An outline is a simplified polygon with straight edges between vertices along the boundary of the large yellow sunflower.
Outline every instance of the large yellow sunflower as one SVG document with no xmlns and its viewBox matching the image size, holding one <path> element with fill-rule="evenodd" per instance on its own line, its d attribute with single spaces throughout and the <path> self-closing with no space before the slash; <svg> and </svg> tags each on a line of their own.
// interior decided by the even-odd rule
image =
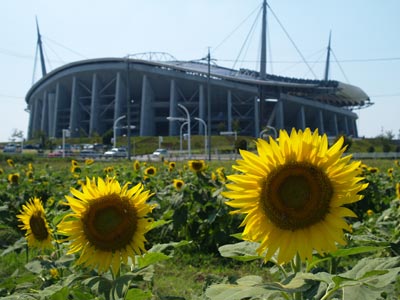
<svg viewBox="0 0 400 300">
<path fill-rule="evenodd" d="M 121 261 L 126 264 L 129 258 L 146 252 L 144 245 L 146 241 L 144 234 L 150 230 L 153 220 L 145 217 L 155 207 L 146 203 L 151 195 L 149 191 L 143 191 L 143 185 L 139 184 L 129 189 L 129 182 L 122 187 L 116 179 L 107 177 L 105 181 L 99 177 L 96 184 L 95 179 L 86 178 L 86 184 L 82 185 L 82 192 L 71 187 L 71 196 L 66 196 L 67 202 L 73 212 L 65 217 L 58 226 L 59 233 L 69 236 L 64 240 L 71 241 L 68 254 L 80 252 L 80 256 L 76 263 L 93 269 L 97 268 L 100 273 L 105 272 L 110 266 L 115 274 L 119 271 Z"/>
<path fill-rule="evenodd" d="M 364 178 L 359 177 L 359 168 L 360 162 L 351 161 L 351 155 L 342 157 L 345 150 L 342 137 L 332 147 L 328 148 L 328 140 L 326 135 L 319 135 L 317 129 L 313 132 L 309 129 L 297 131 L 293 129 L 290 135 L 284 130 L 280 131 L 278 142 L 272 139 L 267 142 L 261 139 L 256 141 L 258 155 L 244 150 L 240 152 L 243 160 L 238 160 L 234 168 L 243 173 L 227 176 L 234 183 L 226 184 L 230 191 L 224 192 L 224 196 L 232 200 L 226 203 L 237 210 L 231 212 L 246 215 L 241 225 L 244 229 L 242 235 L 245 240 L 260 242 L 258 253 L 265 256 L 266 262 L 276 253 L 276 259 L 279 264 L 290 261 L 298 253 L 302 260 L 311 258 L 314 249 L 321 254 L 335 250 L 338 244 L 346 244 L 343 235 L 343 230 L 351 230 L 344 218 L 356 216 L 351 210 L 342 206 L 363 199 L 358 193 L 368 186 L 359 182 Z"/>
<path fill-rule="evenodd" d="M 41 200 L 35 197 L 30 199 L 26 204 L 22 206 L 21 214 L 17 215 L 17 217 L 23 224 L 18 226 L 22 228 L 20 229 L 26 230 L 25 236 L 27 240 L 28 246 L 41 249 L 52 249 L 53 247 L 52 243 L 53 239 L 52 234 L 52 230 L 49 225 L 46 219 L 46 216 Z"/>
</svg>

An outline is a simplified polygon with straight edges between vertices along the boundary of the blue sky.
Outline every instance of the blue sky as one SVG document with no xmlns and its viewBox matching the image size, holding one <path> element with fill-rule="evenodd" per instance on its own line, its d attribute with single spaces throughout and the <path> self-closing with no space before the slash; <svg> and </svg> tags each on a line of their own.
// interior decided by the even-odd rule
<svg viewBox="0 0 400 300">
<path fill-rule="evenodd" d="M 103 0 L 91 1 L 71 0 L 65 1 L 35 0 L 2 0 L 0 4 L 0 101 L 0 141 L 8 141 L 14 129 L 27 133 L 28 115 L 24 98 L 34 79 L 40 79 L 39 64 L 34 75 L 36 40 L 35 16 L 38 18 L 46 55 L 48 71 L 69 62 L 90 58 L 111 57 L 123 57 L 129 54 L 148 52 L 167 52 L 180 60 L 200 59 L 206 55 L 209 47 L 217 64 L 228 67 L 258 69 L 261 18 L 255 19 L 262 0 Z M 358 126 L 360 136 L 373 137 L 391 130 L 397 138 L 400 132 L 400 54 L 400 1 L 344 0 L 329 1 L 311 0 L 298 1 L 288 0 L 268 0 L 272 11 L 268 11 L 268 72 L 278 75 L 312 79 L 323 77 L 329 32 L 332 31 L 332 50 L 330 78 L 358 86 L 370 96 L 373 106 L 355 111 L 359 115 Z M 301 54 L 296 49 L 284 31 L 287 32 Z M 302 61 L 302 56 L 306 59 L 308 66 Z"/>
</svg>

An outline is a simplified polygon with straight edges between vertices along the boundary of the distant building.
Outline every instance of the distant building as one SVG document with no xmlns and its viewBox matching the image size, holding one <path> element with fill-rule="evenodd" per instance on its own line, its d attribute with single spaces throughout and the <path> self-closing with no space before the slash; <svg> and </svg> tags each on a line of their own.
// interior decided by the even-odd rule
<svg viewBox="0 0 400 300">
<path fill-rule="evenodd" d="M 261 79 L 258 72 L 249 70 L 236 70 L 210 65 L 210 74 L 206 63 L 175 61 L 155 61 L 138 59 L 114 58 L 100 58 L 69 63 L 46 74 L 27 92 L 26 100 L 30 114 L 28 138 L 32 138 L 36 132 L 42 132 L 51 137 L 62 137 L 62 129 L 69 129 L 72 137 L 102 135 L 106 132 L 112 130 L 116 119 L 127 114 L 129 104 L 131 126 L 136 126 L 131 135 L 150 136 L 158 136 L 179 135 L 180 123 L 167 120 L 167 116 L 186 118 L 185 113 L 178 107 L 178 103 L 184 105 L 189 111 L 191 118 L 197 117 L 207 122 L 208 85 L 210 92 L 212 134 L 217 134 L 221 131 L 236 131 L 240 135 L 257 136 L 265 126 L 289 130 L 293 127 L 300 129 L 305 127 L 318 128 L 320 132 L 332 136 L 343 134 L 357 137 L 357 115 L 351 109 L 370 105 L 369 97 L 358 87 L 331 80 L 307 80 L 268 75 Z M 193 119 L 192 124 L 192 134 L 204 134 L 204 127 Z M 126 126 L 126 118 L 118 123 L 118 128 Z"/>
</svg>

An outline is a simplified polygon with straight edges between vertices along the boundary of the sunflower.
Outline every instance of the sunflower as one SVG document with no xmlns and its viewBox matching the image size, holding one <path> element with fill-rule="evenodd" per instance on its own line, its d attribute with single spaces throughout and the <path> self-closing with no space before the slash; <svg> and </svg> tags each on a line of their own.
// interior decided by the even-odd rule
<svg viewBox="0 0 400 300">
<path fill-rule="evenodd" d="M 178 191 L 181 191 L 184 185 L 184 181 L 180 179 L 175 179 L 173 180 L 173 184 L 174 188 Z"/>
<path fill-rule="evenodd" d="M 144 172 L 144 174 L 148 176 L 152 176 L 156 175 L 157 170 L 156 169 L 155 167 L 151 166 L 147 168 L 146 168 Z"/>
<path fill-rule="evenodd" d="M 81 167 L 80 169 L 79 165 L 71 165 L 70 170 L 71 173 L 73 174 L 77 173 L 81 173 Z"/>
<path fill-rule="evenodd" d="M 108 174 L 114 171 L 114 167 L 110 166 L 108 167 L 106 167 L 103 169 L 106 174 Z"/>
<path fill-rule="evenodd" d="M 205 161 L 203 160 L 189 160 L 188 163 L 189 169 L 196 173 L 203 172 L 201 171 L 205 170 Z"/>
<path fill-rule="evenodd" d="M 29 247 L 33 247 L 41 249 L 53 249 L 52 240 L 52 230 L 47 222 L 45 212 L 41 200 L 35 197 L 29 200 L 26 204 L 22 206 L 21 214 L 17 215 L 17 217 L 23 224 L 18 226 L 27 231 L 25 235 Z"/>
<path fill-rule="evenodd" d="M 140 169 L 140 162 L 137 160 L 135 160 L 133 164 L 133 167 L 134 171 L 139 171 Z"/>
<path fill-rule="evenodd" d="M 13 160 L 11 159 L 7 159 L 7 164 L 11 167 L 15 167 L 15 164 Z"/>
<path fill-rule="evenodd" d="M 0 174 L 1 176 L 4 172 L 4 171 L 1 167 L 0 169 Z"/>
<path fill-rule="evenodd" d="M 25 172 L 27 178 L 28 178 L 29 181 L 33 181 L 33 171 L 29 170 L 27 172 L 26 170 L 26 174 Z"/>
<path fill-rule="evenodd" d="M 144 234 L 150 230 L 154 221 L 146 216 L 155 206 L 145 203 L 151 195 L 149 191 L 143 191 L 143 185 L 140 183 L 129 189 L 127 182 L 122 188 L 116 179 L 107 177 L 104 181 L 100 176 L 97 180 L 86 178 L 86 184 L 82 186 L 82 192 L 71 187 L 71 196 L 66 196 L 67 201 L 66 205 L 70 206 L 73 212 L 65 217 L 58 226 L 59 233 L 66 235 L 66 241 L 70 241 L 70 247 L 68 254 L 80 252 L 80 256 L 76 263 L 91 268 L 97 268 L 100 273 L 105 272 L 110 266 L 115 275 L 119 270 L 121 261 L 126 264 L 129 258 L 146 252 L 144 245 L 146 241 Z"/>
<path fill-rule="evenodd" d="M 368 186 L 359 182 L 364 178 L 359 177 L 359 168 L 360 162 L 350 162 L 351 156 L 341 157 L 345 150 L 342 137 L 331 147 L 328 147 L 328 140 L 326 135 L 320 136 L 316 129 L 313 133 L 308 127 L 304 132 L 293 129 L 290 135 L 284 130 L 280 131 L 278 142 L 272 139 L 267 142 L 261 139 L 256 142 L 258 155 L 244 150 L 240 152 L 243 160 L 238 160 L 234 168 L 243 173 L 227 176 L 234 183 L 226 184 L 229 190 L 222 194 L 231 200 L 226 203 L 237 210 L 231 212 L 246 215 L 241 225 L 245 227 L 242 235 L 243 239 L 262 243 L 257 251 L 261 255 L 265 255 L 265 261 L 269 260 L 276 252 L 278 264 L 289 262 L 298 253 L 301 259 L 311 259 L 313 249 L 322 254 L 337 249 L 337 244 L 345 244 L 343 230 L 351 231 L 344 218 L 357 216 L 349 209 L 342 206 L 363 199 L 358 193 Z"/>
<path fill-rule="evenodd" d="M 396 191 L 397 199 L 400 199 L 400 183 L 397 183 L 396 186 Z"/>
<path fill-rule="evenodd" d="M 172 172 L 175 168 L 176 167 L 176 163 L 174 162 L 169 162 L 168 167 L 169 172 Z"/>
<path fill-rule="evenodd" d="M 8 175 L 8 179 L 9 183 L 13 185 L 17 185 L 19 184 L 19 180 L 20 176 L 19 173 L 13 173 Z"/>
<path fill-rule="evenodd" d="M 89 158 L 86 158 L 84 162 L 86 166 L 92 165 L 94 162 L 94 160 Z"/>
<path fill-rule="evenodd" d="M 369 167 L 368 170 L 370 173 L 375 173 L 379 172 L 379 169 L 375 167 Z"/>
<path fill-rule="evenodd" d="M 394 169 L 393 168 L 389 168 L 387 171 L 389 177 L 392 178 L 393 178 L 393 173 Z"/>
<path fill-rule="evenodd" d="M 219 181 L 222 182 L 226 182 L 225 168 L 224 167 L 220 167 L 216 169 L 216 170 L 218 177 Z"/>
</svg>

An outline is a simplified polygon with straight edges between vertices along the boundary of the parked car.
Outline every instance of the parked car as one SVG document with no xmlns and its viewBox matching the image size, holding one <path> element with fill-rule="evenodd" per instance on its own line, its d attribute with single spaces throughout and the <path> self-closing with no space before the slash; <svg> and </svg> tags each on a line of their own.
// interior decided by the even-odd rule
<svg viewBox="0 0 400 300">
<path fill-rule="evenodd" d="M 49 157 L 63 157 L 63 151 L 62 149 L 58 149 L 54 150 L 55 151 L 49 153 L 48 156 Z M 67 150 L 66 148 L 65 152 L 65 155 L 64 156 L 67 157 L 73 156 L 73 152 L 71 150 Z"/>
<path fill-rule="evenodd" d="M 4 147 L 3 152 L 4 153 L 16 153 L 17 151 L 17 146 L 13 144 L 8 144 Z"/>
<path fill-rule="evenodd" d="M 104 157 L 109 158 L 123 158 L 127 157 L 127 152 L 125 148 L 112 148 L 111 150 L 107 151 L 104 153 Z"/>
<path fill-rule="evenodd" d="M 101 154 L 100 153 L 90 149 L 85 149 L 81 150 L 79 155 L 80 155 L 81 158 L 97 158 L 101 156 Z"/>
<path fill-rule="evenodd" d="M 168 155 L 168 151 L 165 149 L 164 149 L 158 148 L 160 149 L 156 149 L 153 153 L 152 155 L 157 156 L 164 156 Z"/>
<path fill-rule="evenodd" d="M 160 149 L 156 149 L 152 154 L 152 157 L 156 159 L 162 159 L 168 156 L 168 152 L 167 149 L 163 149 L 159 148 Z"/>
</svg>

